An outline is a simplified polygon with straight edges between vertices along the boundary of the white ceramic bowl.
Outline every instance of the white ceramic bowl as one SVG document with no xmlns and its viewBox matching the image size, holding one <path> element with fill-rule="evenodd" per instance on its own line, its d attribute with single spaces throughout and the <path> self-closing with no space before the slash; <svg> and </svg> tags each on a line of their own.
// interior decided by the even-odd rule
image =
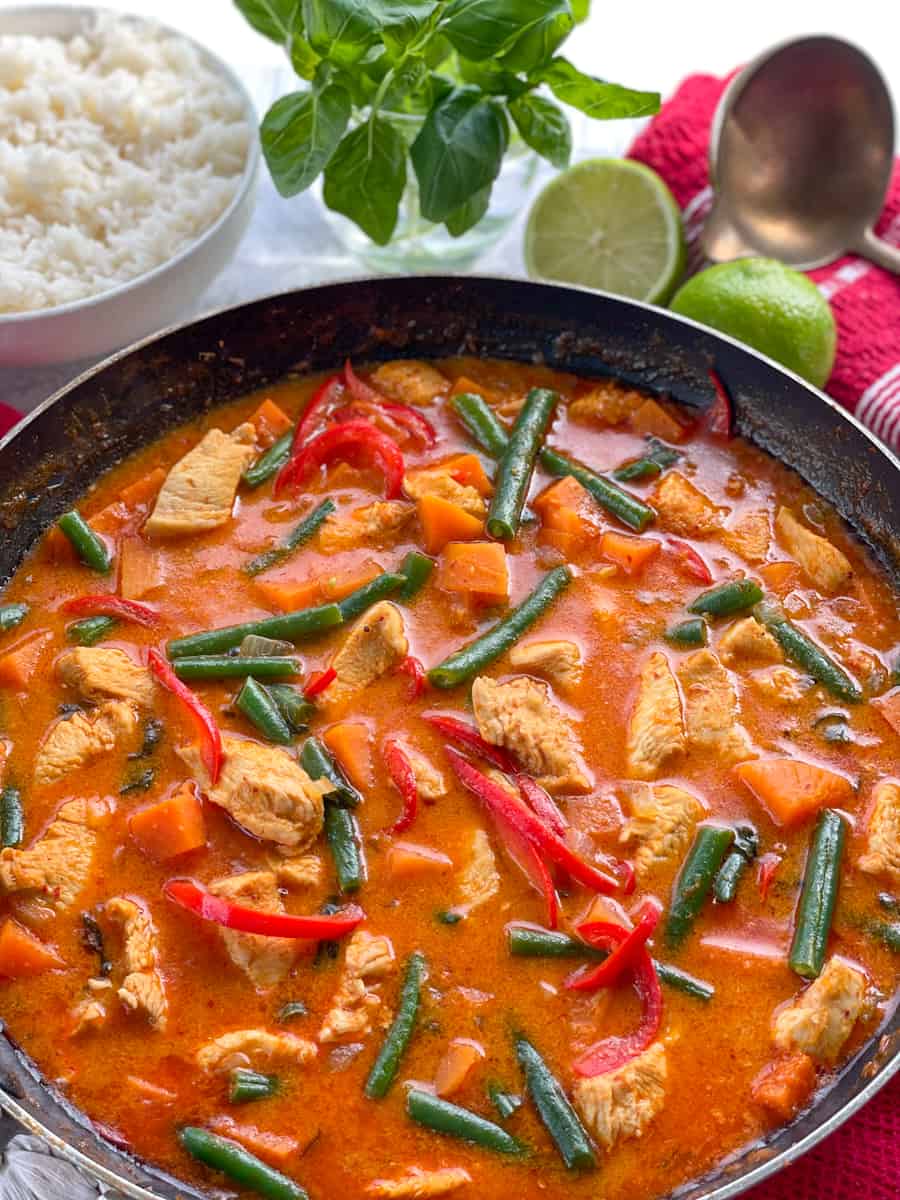
<svg viewBox="0 0 900 1200">
<path fill-rule="evenodd" d="M 161 26 L 166 32 L 190 42 L 211 68 L 218 72 L 242 99 L 248 123 L 254 131 L 238 189 L 225 211 L 197 238 L 169 260 L 150 271 L 92 297 L 43 310 L 17 314 L 0 314 L 0 366 L 34 366 L 71 361 L 107 353 L 171 324 L 191 308 L 233 256 L 252 215 L 260 154 L 256 130 L 257 118 L 250 96 L 233 70 L 204 47 L 171 27 Z M 0 34 L 26 34 L 67 38 L 76 35 L 91 16 L 106 11 L 102 7 L 58 4 L 50 5 L 22 5 L 0 9 Z"/>
</svg>

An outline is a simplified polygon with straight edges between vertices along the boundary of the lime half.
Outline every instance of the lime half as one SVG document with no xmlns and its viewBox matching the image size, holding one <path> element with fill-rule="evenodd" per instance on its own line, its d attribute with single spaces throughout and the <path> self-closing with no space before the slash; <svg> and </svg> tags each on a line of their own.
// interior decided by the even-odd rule
<svg viewBox="0 0 900 1200">
<path fill-rule="evenodd" d="M 562 172 L 545 187 L 532 206 L 525 234 L 524 255 L 529 276 L 590 287 L 649 302 L 666 303 L 680 280 L 685 266 L 685 244 L 679 208 L 667 186 L 656 173 L 644 165 L 625 159 L 596 159 L 583 161 Z"/>
</svg>

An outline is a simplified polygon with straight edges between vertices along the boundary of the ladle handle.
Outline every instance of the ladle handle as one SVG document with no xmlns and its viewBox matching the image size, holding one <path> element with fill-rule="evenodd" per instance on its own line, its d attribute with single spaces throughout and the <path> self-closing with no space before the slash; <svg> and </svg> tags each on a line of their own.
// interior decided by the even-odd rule
<svg viewBox="0 0 900 1200">
<path fill-rule="evenodd" d="M 866 230 L 854 247 L 856 252 L 888 271 L 900 275 L 900 248 L 893 246 L 875 235 L 871 228 Z"/>
</svg>

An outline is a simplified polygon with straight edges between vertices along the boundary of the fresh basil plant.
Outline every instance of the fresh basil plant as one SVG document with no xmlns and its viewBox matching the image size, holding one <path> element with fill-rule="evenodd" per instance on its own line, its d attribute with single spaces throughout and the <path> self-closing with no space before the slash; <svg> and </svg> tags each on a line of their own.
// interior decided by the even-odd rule
<svg viewBox="0 0 900 1200">
<path fill-rule="evenodd" d="M 566 112 L 538 89 L 546 88 L 556 99 L 598 120 L 642 116 L 658 110 L 659 94 L 632 90 L 582 73 L 558 52 L 576 23 L 587 16 L 590 0 L 235 0 L 236 5 L 255 30 L 283 46 L 304 86 L 274 102 L 261 123 L 261 145 L 275 186 L 285 198 L 303 192 L 323 172 L 326 205 L 354 221 L 374 242 L 384 246 L 393 235 L 410 165 L 418 181 L 421 215 L 458 237 L 484 216 L 507 149 L 512 122 L 524 142 L 558 168 L 568 164 L 572 137 Z M 421 117 L 421 126 L 410 146 L 390 118 L 398 113 Z"/>
</svg>

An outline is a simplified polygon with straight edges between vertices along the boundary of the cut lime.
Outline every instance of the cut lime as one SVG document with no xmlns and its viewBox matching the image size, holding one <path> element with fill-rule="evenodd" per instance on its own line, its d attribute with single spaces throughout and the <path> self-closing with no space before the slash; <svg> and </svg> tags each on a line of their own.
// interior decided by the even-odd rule
<svg viewBox="0 0 900 1200">
<path fill-rule="evenodd" d="M 544 188 L 532 206 L 525 234 L 524 251 L 526 266 L 530 277 L 576 284 L 650 302 L 665 303 L 679 282 L 685 266 L 685 245 L 679 208 L 663 180 L 645 165 L 622 159 L 595 159 L 581 162 L 561 173 Z"/>
</svg>

